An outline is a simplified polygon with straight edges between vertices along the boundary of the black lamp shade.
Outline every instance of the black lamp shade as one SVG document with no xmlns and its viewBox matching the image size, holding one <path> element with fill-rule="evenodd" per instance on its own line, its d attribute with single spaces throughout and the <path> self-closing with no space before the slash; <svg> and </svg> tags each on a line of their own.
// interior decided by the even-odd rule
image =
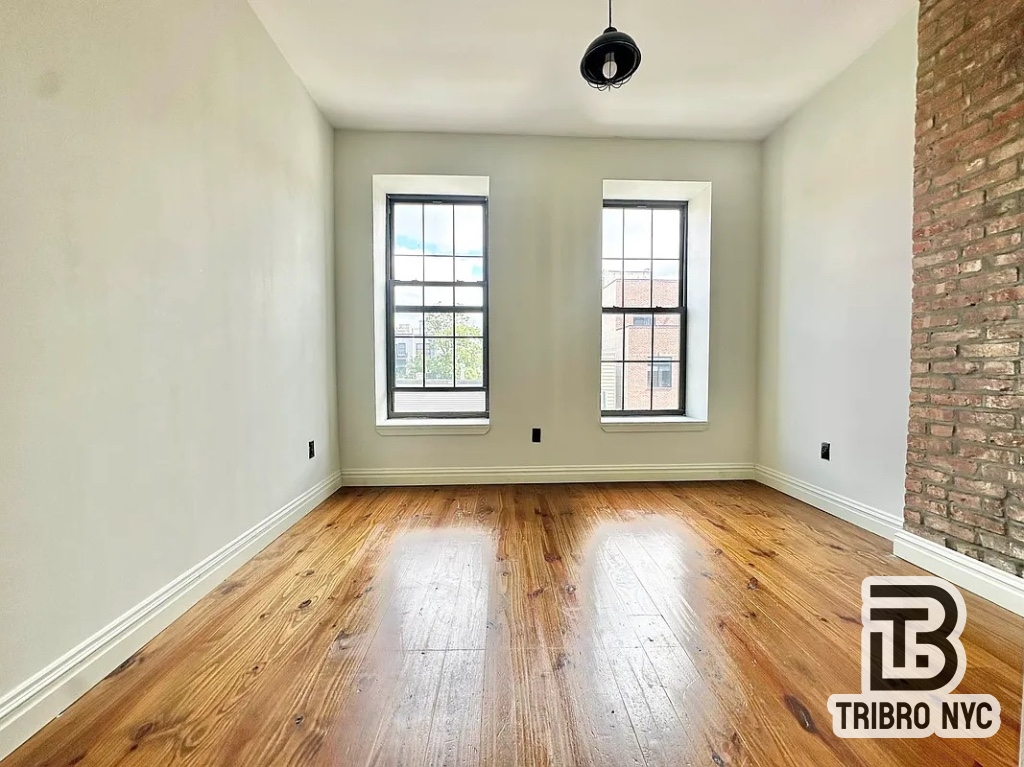
<svg viewBox="0 0 1024 767">
<path fill-rule="evenodd" d="M 583 77 L 590 85 L 601 90 L 619 87 L 630 79 L 639 67 L 641 59 L 640 50 L 631 36 L 612 27 L 609 28 L 589 45 L 581 61 L 580 70 Z M 606 77 L 603 70 L 609 54 L 613 54 L 617 70 L 612 78 Z"/>
</svg>

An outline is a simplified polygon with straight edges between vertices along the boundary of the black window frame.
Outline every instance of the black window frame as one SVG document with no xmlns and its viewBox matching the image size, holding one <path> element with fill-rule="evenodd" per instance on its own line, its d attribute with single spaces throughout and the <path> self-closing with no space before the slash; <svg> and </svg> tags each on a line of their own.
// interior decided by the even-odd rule
<svg viewBox="0 0 1024 767">
<path fill-rule="evenodd" d="M 666 201 L 605 199 L 602 208 L 626 209 L 675 210 L 680 211 L 680 269 L 678 307 L 633 307 L 619 306 L 605 307 L 602 294 L 602 315 L 620 315 L 624 318 L 631 314 L 652 314 L 652 324 L 656 325 L 653 315 L 678 315 L 680 331 L 679 368 L 679 395 L 678 408 L 653 410 L 654 391 L 659 387 L 649 386 L 652 410 L 601 409 L 601 418 L 631 418 L 686 417 L 686 387 L 687 313 L 686 301 L 688 252 L 687 247 L 688 205 L 686 201 Z M 601 360 L 602 364 L 617 363 L 622 365 L 622 374 L 619 381 L 621 400 L 624 407 L 626 402 L 625 394 L 627 363 L 648 363 L 648 379 L 652 378 L 654 362 L 671 362 L 664 359 L 659 360 L 654 354 L 655 350 L 652 344 L 652 358 L 647 360 L 627 360 L 623 352 L 623 360 Z M 652 305 L 653 301 L 653 276 L 652 272 Z M 602 263 L 604 258 L 602 237 Z M 625 323 L 622 334 L 625 340 Z M 622 303 L 625 303 L 625 288 Z"/>
<path fill-rule="evenodd" d="M 386 295 L 385 300 L 386 318 L 387 414 L 387 419 L 488 419 L 490 412 L 489 375 L 489 224 L 488 197 L 475 195 L 434 195 L 388 194 L 386 198 Z M 483 210 L 482 280 L 477 282 L 459 282 L 453 278 L 453 282 L 422 281 L 400 281 L 393 278 L 394 242 L 393 217 L 395 204 L 433 204 L 481 206 Z M 481 386 L 426 386 L 426 351 L 425 334 L 418 337 L 423 343 L 424 387 L 395 387 L 395 334 L 394 319 L 395 313 L 418 313 L 425 316 L 429 312 L 456 314 L 462 312 L 478 311 L 482 313 L 483 370 Z M 483 392 L 485 408 L 481 411 L 434 411 L 396 412 L 394 406 L 395 392 Z M 394 305 L 395 286 L 442 287 L 470 286 L 483 288 L 482 307 L 462 306 L 422 306 Z M 457 337 L 453 326 L 453 356 L 455 352 L 454 341 Z M 417 340 L 416 336 L 409 336 L 409 340 Z"/>
</svg>

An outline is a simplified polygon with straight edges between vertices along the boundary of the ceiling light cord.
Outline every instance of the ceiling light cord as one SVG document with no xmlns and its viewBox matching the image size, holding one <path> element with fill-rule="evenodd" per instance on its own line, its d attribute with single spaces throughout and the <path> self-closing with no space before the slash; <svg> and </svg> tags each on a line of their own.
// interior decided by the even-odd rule
<svg viewBox="0 0 1024 767">
<path fill-rule="evenodd" d="M 609 5 L 609 18 L 608 27 L 610 28 L 613 26 L 612 21 L 612 0 L 609 0 L 608 7 Z"/>
</svg>

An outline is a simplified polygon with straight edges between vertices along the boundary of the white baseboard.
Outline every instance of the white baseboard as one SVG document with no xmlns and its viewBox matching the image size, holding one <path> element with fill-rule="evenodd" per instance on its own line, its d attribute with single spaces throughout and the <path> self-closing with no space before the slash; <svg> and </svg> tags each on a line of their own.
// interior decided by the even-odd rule
<svg viewBox="0 0 1024 767">
<path fill-rule="evenodd" d="M 1024 616 L 1024 578 L 1017 577 L 934 542 L 902 530 L 895 537 L 893 550 L 895 555 L 959 586 L 1020 616 Z"/>
<path fill-rule="evenodd" d="M 341 472 L 337 471 L 208 557 L 14 689 L 0 698 L 0 759 L 4 758 L 96 684 L 236 570 L 302 517 L 334 493 L 341 485 Z"/>
<path fill-rule="evenodd" d="M 573 466 L 470 467 L 394 469 L 384 468 L 343 470 L 343 486 L 399 486 L 545 483 L 677 481 L 722 480 L 748 480 L 753 478 L 753 464 L 700 464 Z"/>
<path fill-rule="evenodd" d="M 902 518 L 896 517 L 883 511 L 767 467 L 759 465 L 755 467 L 755 479 L 759 482 L 873 533 L 891 540 L 902 530 Z"/>
</svg>

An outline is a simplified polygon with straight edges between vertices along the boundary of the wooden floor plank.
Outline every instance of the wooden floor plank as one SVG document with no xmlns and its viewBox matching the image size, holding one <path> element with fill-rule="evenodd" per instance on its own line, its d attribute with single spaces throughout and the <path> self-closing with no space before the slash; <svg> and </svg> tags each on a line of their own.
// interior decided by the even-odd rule
<svg viewBox="0 0 1024 767">
<path fill-rule="evenodd" d="M 892 556 L 888 542 L 762 486 L 747 482 L 344 489 L 307 516 L 7 759 L 0 767 L 118 767 L 152 765 L 175 767 L 317 767 L 331 765 L 633 765 L 874 767 L 926 765 L 1014 767 L 1020 730 L 1024 620 L 968 594 L 964 636 L 969 668 L 958 692 L 992 693 L 1002 702 L 1003 728 L 990 740 L 844 740 L 834 737 L 826 708 L 828 694 L 860 691 L 860 581 L 870 575 L 922 573 Z"/>
</svg>

